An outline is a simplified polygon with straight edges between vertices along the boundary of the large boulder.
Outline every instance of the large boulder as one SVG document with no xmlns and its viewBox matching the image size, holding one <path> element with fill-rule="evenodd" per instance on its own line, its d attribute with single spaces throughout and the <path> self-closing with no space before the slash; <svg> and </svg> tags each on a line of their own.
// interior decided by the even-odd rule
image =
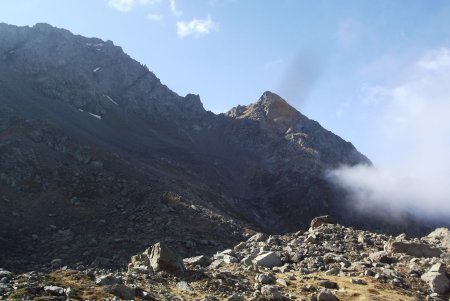
<svg viewBox="0 0 450 301">
<path fill-rule="evenodd" d="M 197 265 L 202 267 L 206 267 L 207 266 L 211 263 L 211 259 L 208 257 L 204 255 L 199 255 L 201 256 L 197 256 L 188 258 L 184 258 L 183 261 L 186 264 L 195 266 Z"/>
<path fill-rule="evenodd" d="M 427 236 L 422 239 L 424 239 L 435 244 L 436 244 L 448 252 L 450 252 L 450 230 L 447 228 L 437 228 Z"/>
<path fill-rule="evenodd" d="M 311 222 L 310 227 L 313 229 L 325 224 L 331 223 L 331 219 L 329 215 L 325 215 L 323 216 L 315 217 Z"/>
<path fill-rule="evenodd" d="M 107 285 L 120 284 L 123 282 L 117 277 L 116 277 L 112 274 L 106 274 L 108 275 L 103 275 L 96 277 L 95 283 L 98 285 L 102 286 Z"/>
<path fill-rule="evenodd" d="M 283 300 L 284 299 L 283 296 L 275 286 L 269 285 L 263 285 L 261 288 L 261 293 L 265 298 L 265 299 L 273 301 L 279 300 Z"/>
<path fill-rule="evenodd" d="M 64 288 L 56 286 L 55 286 L 49 285 L 51 286 L 46 286 L 44 287 L 44 291 L 52 295 L 57 296 L 62 296 L 66 293 L 65 292 Z"/>
<path fill-rule="evenodd" d="M 434 293 L 440 294 L 444 294 L 448 292 L 449 288 L 450 282 L 446 275 L 444 266 L 440 263 L 436 263 L 438 264 L 433 265 L 428 272 L 422 275 L 421 278 L 423 281 L 427 282 L 430 287 L 431 291 Z"/>
<path fill-rule="evenodd" d="M 436 248 L 424 243 L 415 242 L 397 241 L 390 241 L 385 244 L 384 250 L 388 252 L 399 253 L 404 253 L 416 257 L 439 257 L 442 253 L 441 249 Z"/>
<path fill-rule="evenodd" d="M 383 263 L 391 264 L 396 262 L 396 258 L 389 256 L 389 253 L 385 251 L 377 251 L 379 252 L 374 252 L 369 254 L 369 258 L 372 262 L 376 262 Z"/>
<path fill-rule="evenodd" d="M 268 235 L 263 233 L 256 233 L 247 240 L 249 242 L 260 242 L 265 241 L 268 237 Z"/>
<path fill-rule="evenodd" d="M 156 272 L 160 271 L 164 271 L 175 274 L 183 273 L 185 272 L 185 268 L 184 264 L 182 260 L 177 253 L 164 244 L 162 243 L 157 243 L 150 249 L 145 250 L 149 255 L 150 265 L 153 269 Z"/>
<path fill-rule="evenodd" d="M 265 252 L 265 253 L 258 255 L 254 260 L 253 258 L 253 263 L 257 266 L 269 267 L 282 266 L 283 264 L 280 257 L 274 252 Z"/>
<path fill-rule="evenodd" d="M 317 297 L 317 300 L 320 301 L 337 301 L 339 300 L 334 294 L 331 290 L 327 289 L 324 289 L 320 291 Z"/>
<path fill-rule="evenodd" d="M 181 274 L 185 272 L 185 266 L 180 256 L 173 250 L 166 245 L 162 243 L 157 243 L 151 247 L 147 249 L 141 254 L 136 255 L 131 257 L 131 262 L 128 266 L 128 272 L 141 272 L 143 271 L 154 272 L 164 271 L 173 274 Z"/>
</svg>

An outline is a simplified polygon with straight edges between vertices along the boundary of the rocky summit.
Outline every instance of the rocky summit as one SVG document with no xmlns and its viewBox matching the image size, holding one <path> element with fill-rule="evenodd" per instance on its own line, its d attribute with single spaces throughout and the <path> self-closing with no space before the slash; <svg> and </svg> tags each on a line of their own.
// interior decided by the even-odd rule
<svg viewBox="0 0 450 301">
<path fill-rule="evenodd" d="M 365 300 L 389 300 L 393 301 L 408 300 L 449 300 L 450 250 L 445 242 L 450 238 L 449 233 L 435 232 L 421 238 L 408 238 L 405 234 L 391 236 L 348 228 L 338 224 L 332 224 L 327 220 L 319 225 L 314 220 L 309 230 L 281 235 L 254 234 L 229 249 L 219 251 L 211 256 L 203 255 L 181 259 L 176 250 L 158 242 L 142 253 L 132 256 L 127 271 L 124 265 L 119 271 L 85 267 L 81 264 L 47 271 L 35 271 L 22 274 L 15 274 L 1 269 L 0 298 L 15 300 L 222 300 L 230 301 L 245 300 L 306 300 L 310 301 Z M 400 244 L 405 247 L 397 248 L 391 246 Z"/>
<path fill-rule="evenodd" d="M 310 219 L 320 215 L 311 228 L 321 229 L 330 222 L 329 215 L 339 224 L 388 233 L 421 235 L 432 232 L 436 225 L 406 215 L 397 220 L 355 212 L 347 195 L 325 179 L 326 171 L 343 165 L 372 164 L 355 147 L 299 112 L 278 95 L 268 91 L 250 105 L 240 105 L 223 114 L 217 115 L 205 110 L 198 95 L 179 96 L 162 83 L 146 66 L 132 59 L 111 41 L 79 36 L 47 24 L 37 24 L 31 27 L 19 27 L 0 23 L 0 268 L 2 297 L 15 298 L 94 299 L 98 296 L 116 296 L 124 299 L 171 296 L 169 291 L 158 296 L 141 281 L 156 281 L 162 287 L 177 280 L 174 291 L 195 292 L 199 286 L 191 281 L 210 279 L 205 287 L 229 284 L 234 288 L 212 298 L 242 299 L 254 281 L 235 278 L 233 270 L 221 275 L 222 265 L 238 266 L 266 284 L 256 290 L 263 295 L 285 297 L 291 294 L 276 287 L 294 281 L 272 275 L 259 276 L 258 269 L 280 269 L 287 263 L 287 257 L 281 253 L 285 240 L 294 236 L 275 236 L 308 228 Z M 448 229 L 441 228 L 429 239 L 431 246 L 396 240 L 389 244 L 388 253 L 404 252 L 409 256 L 437 258 L 445 253 L 433 246 L 444 239 L 448 245 Z M 441 266 L 433 268 L 422 280 L 442 289 L 445 269 Z M 310 257 L 301 252 L 292 255 L 293 269 L 304 274 L 313 270 L 307 263 Z M 314 247 L 323 238 L 310 231 L 307 236 L 296 235 L 309 246 Z M 311 287 L 311 293 L 323 299 L 334 294 L 331 286 L 320 292 Z M 105 274 L 104 271 L 122 270 L 128 266 L 128 274 Z M 250 241 L 239 244 L 243 250 L 229 248 L 251 235 Z M 388 261 L 392 258 L 384 253 L 378 255 Z M 298 281 L 311 281 L 296 274 Z M 218 250 L 228 250 L 213 257 Z"/>
</svg>

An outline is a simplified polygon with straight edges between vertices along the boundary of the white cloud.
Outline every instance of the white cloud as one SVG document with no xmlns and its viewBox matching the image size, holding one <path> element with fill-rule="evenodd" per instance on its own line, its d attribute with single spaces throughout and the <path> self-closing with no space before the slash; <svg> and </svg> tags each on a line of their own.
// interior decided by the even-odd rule
<svg viewBox="0 0 450 301">
<path fill-rule="evenodd" d="M 108 3 L 109 6 L 121 12 L 128 12 L 132 10 L 136 5 L 154 5 L 158 4 L 162 1 L 160 0 L 109 0 Z"/>
<path fill-rule="evenodd" d="M 211 19 L 210 15 L 205 19 L 198 19 L 194 18 L 189 22 L 176 22 L 178 36 L 183 38 L 191 35 L 195 37 L 198 37 L 209 34 L 214 31 L 218 31 L 219 25 Z"/>
<path fill-rule="evenodd" d="M 432 70 L 436 71 L 444 69 L 444 70 L 450 67 L 450 49 L 446 48 L 443 48 L 436 50 L 429 53 L 422 59 L 418 62 L 418 66 L 424 69 Z"/>
<path fill-rule="evenodd" d="M 163 21 L 164 17 L 163 15 L 159 14 L 153 14 L 151 13 L 147 15 L 147 19 L 153 21 L 162 23 L 161 22 Z"/>
<path fill-rule="evenodd" d="M 343 21 L 338 25 L 338 29 L 336 35 L 338 40 L 341 45 L 345 47 L 349 47 L 353 45 L 359 38 L 362 30 L 362 26 L 361 23 L 355 20 L 351 19 L 348 19 Z"/>
<path fill-rule="evenodd" d="M 396 213 L 407 212 L 426 217 L 450 217 L 450 117 L 450 49 L 442 48 L 428 53 L 408 66 L 409 74 L 393 87 L 376 87 L 370 98 L 380 97 L 380 101 L 372 98 L 372 102 L 382 106 L 382 113 L 376 126 L 377 131 L 368 135 L 369 139 L 375 139 L 387 157 L 392 157 L 391 161 L 387 160 L 375 168 L 370 166 L 342 167 L 329 173 L 330 180 L 348 190 L 356 206 L 360 209 L 376 211 L 380 208 Z"/>
<path fill-rule="evenodd" d="M 169 0 L 170 2 L 170 6 L 171 12 L 172 12 L 174 16 L 179 17 L 183 15 L 183 12 L 179 10 L 178 10 L 175 0 Z"/>
</svg>

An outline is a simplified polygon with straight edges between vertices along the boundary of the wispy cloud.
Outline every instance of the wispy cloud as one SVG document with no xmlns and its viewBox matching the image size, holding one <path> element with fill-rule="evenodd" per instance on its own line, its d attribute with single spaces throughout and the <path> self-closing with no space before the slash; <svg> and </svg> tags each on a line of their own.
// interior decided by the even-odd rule
<svg viewBox="0 0 450 301">
<path fill-rule="evenodd" d="M 153 14 L 151 13 L 147 15 L 147 19 L 152 21 L 161 23 L 164 19 L 164 16 L 160 14 Z"/>
<path fill-rule="evenodd" d="M 169 0 L 170 5 L 170 9 L 171 11 L 174 16 L 179 17 L 183 15 L 183 12 L 177 8 L 177 5 L 175 0 Z"/>
<path fill-rule="evenodd" d="M 212 33 L 210 32 L 218 31 L 219 27 L 219 24 L 213 21 L 210 15 L 205 19 L 197 19 L 195 18 L 188 22 L 176 22 L 178 36 L 182 38 L 184 37 L 191 36 L 198 37 L 206 35 Z"/>
<path fill-rule="evenodd" d="M 445 70 L 445 69 L 450 67 L 450 49 L 446 48 L 442 48 L 429 52 L 424 58 L 419 61 L 417 65 L 422 68 L 428 70 L 434 71 Z"/>
<path fill-rule="evenodd" d="M 121 12 L 128 12 L 132 10 L 136 5 L 155 5 L 161 2 L 161 0 L 109 0 L 108 3 L 109 6 Z"/>
<path fill-rule="evenodd" d="M 410 71 L 394 87 L 376 87 L 370 97 L 373 105 L 383 107 L 374 133 L 368 133 L 386 153 L 392 159 L 375 167 L 369 166 L 343 167 L 329 172 L 330 179 L 348 191 L 357 208 L 377 212 L 381 208 L 394 213 L 407 212 L 426 217 L 450 217 L 450 187 L 447 182 L 450 177 L 450 87 L 448 81 L 450 77 L 450 49 L 444 48 L 429 52 L 406 67 Z M 379 100 L 372 99 L 376 97 L 382 98 Z"/>
</svg>

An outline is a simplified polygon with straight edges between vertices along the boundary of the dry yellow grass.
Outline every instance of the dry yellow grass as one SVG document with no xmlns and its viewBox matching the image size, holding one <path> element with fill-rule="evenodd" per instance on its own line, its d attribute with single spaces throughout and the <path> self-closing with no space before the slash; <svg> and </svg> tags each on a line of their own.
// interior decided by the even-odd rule
<svg viewBox="0 0 450 301">
<path fill-rule="evenodd" d="M 287 286 L 275 284 L 283 294 L 285 296 L 297 300 L 310 296 L 313 293 L 304 289 L 310 286 L 320 289 L 319 283 L 327 280 L 337 282 L 339 289 L 333 290 L 336 296 L 342 301 L 410 301 L 417 300 L 413 292 L 393 286 L 389 284 L 381 283 L 370 277 L 358 277 L 330 276 L 322 274 L 308 275 L 303 275 L 298 272 L 289 272 L 291 273 L 277 274 L 277 278 L 286 280 Z M 228 295 L 212 291 L 207 279 L 190 282 L 193 292 L 180 291 L 174 283 L 165 288 L 167 292 L 184 300 L 200 300 L 208 295 L 213 295 L 220 300 L 226 301 Z M 250 287 L 253 287 L 255 282 L 254 278 L 256 274 L 253 272 L 245 272 L 245 279 L 247 279 Z M 367 283 L 366 285 L 354 284 L 350 281 L 353 279 L 364 279 Z M 227 270 L 233 272 L 233 267 Z"/>
<path fill-rule="evenodd" d="M 102 300 L 109 297 L 112 297 L 112 295 L 105 293 L 102 288 L 95 285 L 94 281 L 89 278 L 86 274 L 77 271 L 71 270 L 65 270 L 67 271 L 58 270 L 49 274 L 50 281 L 56 285 L 66 288 L 69 287 L 75 290 L 77 294 L 77 298 L 72 298 L 72 300 Z"/>
<path fill-rule="evenodd" d="M 298 273 L 294 273 L 295 280 L 285 280 L 288 282 L 288 286 L 284 288 L 284 292 L 292 295 L 303 296 L 301 292 L 303 287 L 309 285 L 318 286 L 319 283 L 326 280 L 337 282 L 339 289 L 334 291 L 336 296 L 341 300 L 364 301 L 403 301 L 414 300 L 414 296 L 411 292 L 392 286 L 388 284 L 380 283 L 370 278 L 333 276 L 321 275 L 319 274 L 314 276 L 308 275 L 302 275 Z M 364 279 L 368 285 L 354 284 L 351 281 L 352 278 Z M 278 274 L 278 278 L 285 278 L 283 274 Z"/>
<path fill-rule="evenodd" d="M 275 284 L 284 296 L 297 300 L 303 298 L 307 299 L 313 292 L 321 289 L 319 283 L 327 280 L 332 281 L 337 283 L 339 289 L 333 290 L 337 297 L 342 301 L 411 301 L 416 300 L 413 292 L 409 291 L 387 284 L 381 283 L 369 277 L 354 277 L 330 276 L 322 274 L 304 275 L 298 272 L 278 273 L 277 278 L 286 280 L 287 286 L 283 286 L 279 284 Z M 176 297 L 182 300 L 201 300 L 206 296 L 214 296 L 221 300 L 225 301 L 232 292 L 237 290 L 237 287 L 230 286 L 227 284 L 223 284 L 224 292 L 220 292 L 221 288 L 210 284 L 214 279 L 210 273 L 196 275 L 196 272 L 190 271 L 186 277 L 182 277 L 192 286 L 192 291 L 183 291 L 176 287 L 176 282 L 169 278 L 162 282 L 156 281 L 138 283 L 140 287 L 147 291 L 158 300 L 158 295 L 168 295 Z M 66 271 L 56 271 L 49 274 L 49 279 L 53 284 L 65 287 L 70 287 L 76 290 L 78 297 L 71 300 L 102 300 L 111 296 L 103 291 L 101 287 L 95 285 L 94 281 L 84 274 L 73 270 Z M 246 297 L 249 297 L 255 282 L 255 272 L 238 270 L 232 265 L 228 265 L 227 269 L 235 280 L 241 283 L 245 281 L 248 288 Z M 351 282 L 352 278 L 364 279 L 368 285 L 359 285 Z"/>
</svg>

